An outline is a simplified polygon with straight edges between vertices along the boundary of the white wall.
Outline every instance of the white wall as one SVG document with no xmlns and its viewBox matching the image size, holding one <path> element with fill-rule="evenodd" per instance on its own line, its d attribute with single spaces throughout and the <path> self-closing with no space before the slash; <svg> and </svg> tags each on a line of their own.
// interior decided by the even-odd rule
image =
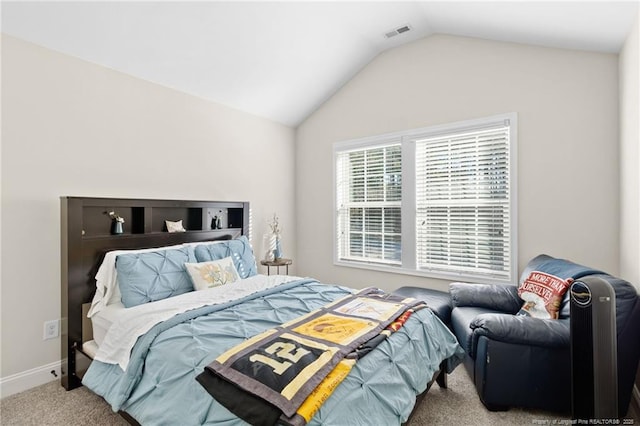
<svg viewBox="0 0 640 426">
<path fill-rule="evenodd" d="M 619 88 L 620 98 L 620 201 L 621 205 L 620 228 L 620 276 L 633 283 L 640 292 L 640 130 L 640 9 L 633 27 L 619 56 L 619 62 L 620 84 Z M 634 394 L 636 403 L 640 404 L 640 366 L 636 374 Z"/>
<path fill-rule="evenodd" d="M 376 272 L 333 265 L 332 142 L 512 112 L 518 113 L 518 173 L 519 269 L 540 252 L 562 257 L 616 274 L 619 267 L 618 79 L 616 55 L 544 48 L 458 37 L 437 35 L 385 52 L 374 60 L 298 128 L 296 140 L 296 211 L 298 247 L 297 262 L 300 273 L 353 286 L 374 285 L 389 289 L 404 285 L 416 285 L 445 289 L 447 282 L 411 276 Z"/>
<path fill-rule="evenodd" d="M 254 245 L 260 251 L 261 236 L 267 229 L 266 221 L 275 211 L 279 215 L 284 232 L 283 250 L 295 254 L 294 203 L 294 133 L 293 129 L 30 44 L 8 36 L 2 36 L 2 223 L 1 330 L 2 334 L 1 373 L 4 389 L 9 379 L 23 378 L 25 372 L 60 360 L 60 339 L 42 341 L 43 321 L 60 318 L 60 216 L 59 197 L 64 195 L 114 197 L 250 201 L 252 206 Z"/>
<path fill-rule="evenodd" d="M 640 50 L 640 11 L 633 28 L 628 37 L 619 57 L 620 86 L 620 192 L 621 199 L 620 234 L 620 273 L 622 277 L 633 283 L 640 290 L 640 136 L 640 66 L 639 62 Z"/>
</svg>

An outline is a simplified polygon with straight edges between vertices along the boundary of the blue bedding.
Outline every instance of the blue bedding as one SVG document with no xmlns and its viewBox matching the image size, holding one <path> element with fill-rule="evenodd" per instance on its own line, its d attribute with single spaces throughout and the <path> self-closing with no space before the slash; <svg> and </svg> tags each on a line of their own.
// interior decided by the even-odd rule
<svg viewBox="0 0 640 426">
<path fill-rule="evenodd" d="M 213 359 L 228 349 L 261 332 L 298 317 L 350 293 L 347 288 L 319 283 L 313 280 L 298 280 L 222 305 L 215 305 L 189 311 L 156 325 L 136 342 L 127 370 L 123 372 L 118 366 L 94 361 L 83 378 L 83 384 L 104 398 L 115 411 L 124 410 L 143 425 L 246 425 L 214 400 L 195 379 Z M 461 361 L 464 354 L 453 335 L 429 309 L 422 309 L 410 317 L 405 326 L 360 360 L 308 425 L 371 425 L 374 418 L 376 424 L 393 425 L 405 422 L 413 408 L 416 395 L 422 392 L 443 360 L 447 360 L 449 372 Z"/>
</svg>

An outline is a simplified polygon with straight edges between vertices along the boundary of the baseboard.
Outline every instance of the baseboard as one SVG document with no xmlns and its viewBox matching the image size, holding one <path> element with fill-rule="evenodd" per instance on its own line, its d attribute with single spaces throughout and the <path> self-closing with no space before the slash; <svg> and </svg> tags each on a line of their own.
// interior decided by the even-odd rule
<svg viewBox="0 0 640 426">
<path fill-rule="evenodd" d="M 0 379 L 0 399 L 32 388 L 59 379 L 61 375 L 61 361 L 57 361 L 49 364 L 38 367 L 22 372 L 11 375 Z M 54 370 L 57 377 L 52 374 Z"/>
</svg>

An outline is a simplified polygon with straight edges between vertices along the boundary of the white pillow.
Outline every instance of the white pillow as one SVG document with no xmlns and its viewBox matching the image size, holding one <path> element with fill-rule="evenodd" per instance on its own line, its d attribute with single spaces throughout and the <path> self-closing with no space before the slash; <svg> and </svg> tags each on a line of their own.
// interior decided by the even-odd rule
<svg viewBox="0 0 640 426">
<path fill-rule="evenodd" d="M 206 262 L 194 263 L 186 263 L 184 264 L 194 285 L 194 290 L 203 290 L 235 282 L 241 280 L 231 257 L 225 258 Z"/>
<path fill-rule="evenodd" d="M 211 241 L 200 241 L 188 242 L 181 244 L 184 246 L 192 246 L 203 245 L 218 244 L 227 242 L 230 240 L 215 240 Z"/>
<path fill-rule="evenodd" d="M 165 220 L 165 222 L 167 229 L 169 233 L 181 232 L 185 232 L 187 230 L 183 227 L 182 220 L 176 221 L 171 221 Z"/>
</svg>

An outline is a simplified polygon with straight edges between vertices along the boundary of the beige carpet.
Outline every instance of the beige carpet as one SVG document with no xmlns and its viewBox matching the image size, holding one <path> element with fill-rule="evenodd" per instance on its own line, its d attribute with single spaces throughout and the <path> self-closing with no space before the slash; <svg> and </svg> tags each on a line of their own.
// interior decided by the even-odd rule
<svg viewBox="0 0 640 426">
<path fill-rule="evenodd" d="M 56 425 L 64 426 L 71 425 L 127 425 L 126 421 L 111 411 L 110 407 L 99 397 L 83 387 L 67 392 L 55 381 L 6 398 L 0 401 L 0 424 L 5 425 L 33 426 Z M 518 425 L 563 424 L 560 420 L 567 420 L 553 413 L 549 413 L 514 409 L 504 412 L 488 412 L 476 396 L 475 389 L 464 368 L 460 366 L 449 377 L 449 389 L 441 389 L 435 383 L 411 420 L 410 426 L 435 425 Z M 629 417 L 634 419 L 634 424 L 640 425 L 639 419 L 629 412 Z M 376 424 L 373 418 L 369 426 L 387 426 Z"/>
</svg>

